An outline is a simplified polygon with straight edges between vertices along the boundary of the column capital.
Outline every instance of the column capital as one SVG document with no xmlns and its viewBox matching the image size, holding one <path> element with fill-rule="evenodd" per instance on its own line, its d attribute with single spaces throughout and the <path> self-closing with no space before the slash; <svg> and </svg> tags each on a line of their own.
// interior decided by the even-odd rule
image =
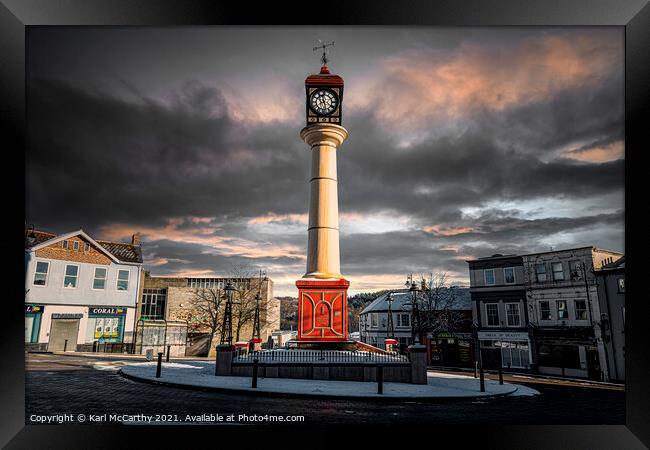
<svg viewBox="0 0 650 450">
<path fill-rule="evenodd" d="M 312 124 L 302 129 L 300 135 L 304 142 L 311 146 L 323 143 L 330 143 L 337 147 L 343 143 L 348 138 L 348 131 L 343 127 L 338 125 L 326 123 L 319 123 L 317 124 Z"/>
</svg>

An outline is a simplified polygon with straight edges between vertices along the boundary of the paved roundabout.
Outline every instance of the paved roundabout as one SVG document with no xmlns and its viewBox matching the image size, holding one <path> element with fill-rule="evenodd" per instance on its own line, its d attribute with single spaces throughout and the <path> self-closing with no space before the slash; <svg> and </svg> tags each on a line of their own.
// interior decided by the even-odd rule
<svg viewBox="0 0 650 450">
<path fill-rule="evenodd" d="M 180 363 L 163 363 L 160 377 L 156 378 L 157 363 L 153 362 L 131 364 L 121 367 L 119 374 L 132 380 L 188 389 L 252 395 L 290 397 L 308 397 L 354 399 L 439 401 L 447 400 L 512 396 L 526 396 L 539 395 L 538 391 L 522 385 L 507 383 L 500 384 L 496 381 L 485 379 L 485 392 L 481 392 L 479 381 L 471 376 L 430 372 L 428 374 L 427 384 L 419 385 L 405 383 L 383 382 L 383 394 L 377 394 L 377 382 L 340 381 L 284 378 L 258 378 L 257 388 L 252 388 L 250 377 L 215 376 L 213 362 L 192 361 Z"/>
</svg>

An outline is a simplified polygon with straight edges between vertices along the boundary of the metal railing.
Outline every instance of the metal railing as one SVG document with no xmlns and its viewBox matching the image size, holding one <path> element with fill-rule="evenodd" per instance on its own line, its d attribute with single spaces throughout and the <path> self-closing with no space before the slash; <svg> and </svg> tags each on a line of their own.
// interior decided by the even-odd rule
<svg viewBox="0 0 650 450">
<path fill-rule="evenodd" d="M 397 352 L 378 353 L 374 352 L 354 351 L 316 350 L 273 350 L 248 352 L 244 351 L 237 351 L 232 363 L 253 363 L 256 359 L 261 363 L 315 363 L 313 364 L 326 363 L 380 364 L 402 363 L 409 363 L 408 357 Z"/>
</svg>

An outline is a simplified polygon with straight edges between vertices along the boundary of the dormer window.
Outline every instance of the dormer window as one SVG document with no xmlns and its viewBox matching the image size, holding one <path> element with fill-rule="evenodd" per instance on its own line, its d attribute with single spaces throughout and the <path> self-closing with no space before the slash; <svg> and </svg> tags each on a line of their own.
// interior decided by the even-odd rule
<svg viewBox="0 0 650 450">
<path fill-rule="evenodd" d="M 79 246 L 79 241 L 74 241 L 73 243 L 73 247 L 74 251 L 79 251 L 80 245 Z"/>
<path fill-rule="evenodd" d="M 89 243 L 85 243 L 84 248 L 84 252 L 86 252 L 86 253 L 90 251 L 90 245 Z"/>
<path fill-rule="evenodd" d="M 62 248 L 67 250 L 69 248 L 69 244 L 67 240 L 63 240 L 65 241 L 62 241 Z"/>
</svg>

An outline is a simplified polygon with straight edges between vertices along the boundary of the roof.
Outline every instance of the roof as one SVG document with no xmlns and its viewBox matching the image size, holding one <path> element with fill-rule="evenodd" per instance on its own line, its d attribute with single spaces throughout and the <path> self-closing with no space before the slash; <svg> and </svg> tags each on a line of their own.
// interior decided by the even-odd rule
<svg viewBox="0 0 650 450">
<path fill-rule="evenodd" d="M 331 74 L 326 66 L 322 66 L 319 74 L 313 74 L 308 76 L 305 81 L 306 86 L 322 86 L 343 87 L 344 83 L 343 78 L 338 75 Z"/>
<path fill-rule="evenodd" d="M 81 229 L 76 231 L 58 235 L 51 233 L 38 230 L 34 230 L 30 232 L 26 230 L 25 248 L 34 250 L 68 238 L 73 236 L 80 235 L 86 238 L 102 250 L 109 254 L 116 261 L 128 263 L 143 263 L 142 253 L 140 245 L 135 245 L 127 243 L 119 243 L 107 241 L 95 240 L 89 236 Z M 27 242 L 27 235 L 28 233 L 35 238 L 32 242 Z"/>
<path fill-rule="evenodd" d="M 141 249 L 141 245 L 135 245 L 124 243 L 119 243 L 97 240 L 98 243 L 121 261 L 135 263 L 142 263 L 143 261 Z"/>
<path fill-rule="evenodd" d="M 393 302 L 391 307 L 392 311 L 410 311 L 412 306 L 408 305 L 412 300 L 412 295 L 409 290 L 405 289 L 391 291 Z M 456 297 L 451 305 L 450 309 L 457 310 L 471 310 L 471 298 L 469 288 L 453 287 L 456 293 Z M 362 310 L 361 314 L 372 312 L 377 312 L 388 311 L 388 305 L 387 300 L 389 293 L 385 293 L 374 300 Z"/>
</svg>

